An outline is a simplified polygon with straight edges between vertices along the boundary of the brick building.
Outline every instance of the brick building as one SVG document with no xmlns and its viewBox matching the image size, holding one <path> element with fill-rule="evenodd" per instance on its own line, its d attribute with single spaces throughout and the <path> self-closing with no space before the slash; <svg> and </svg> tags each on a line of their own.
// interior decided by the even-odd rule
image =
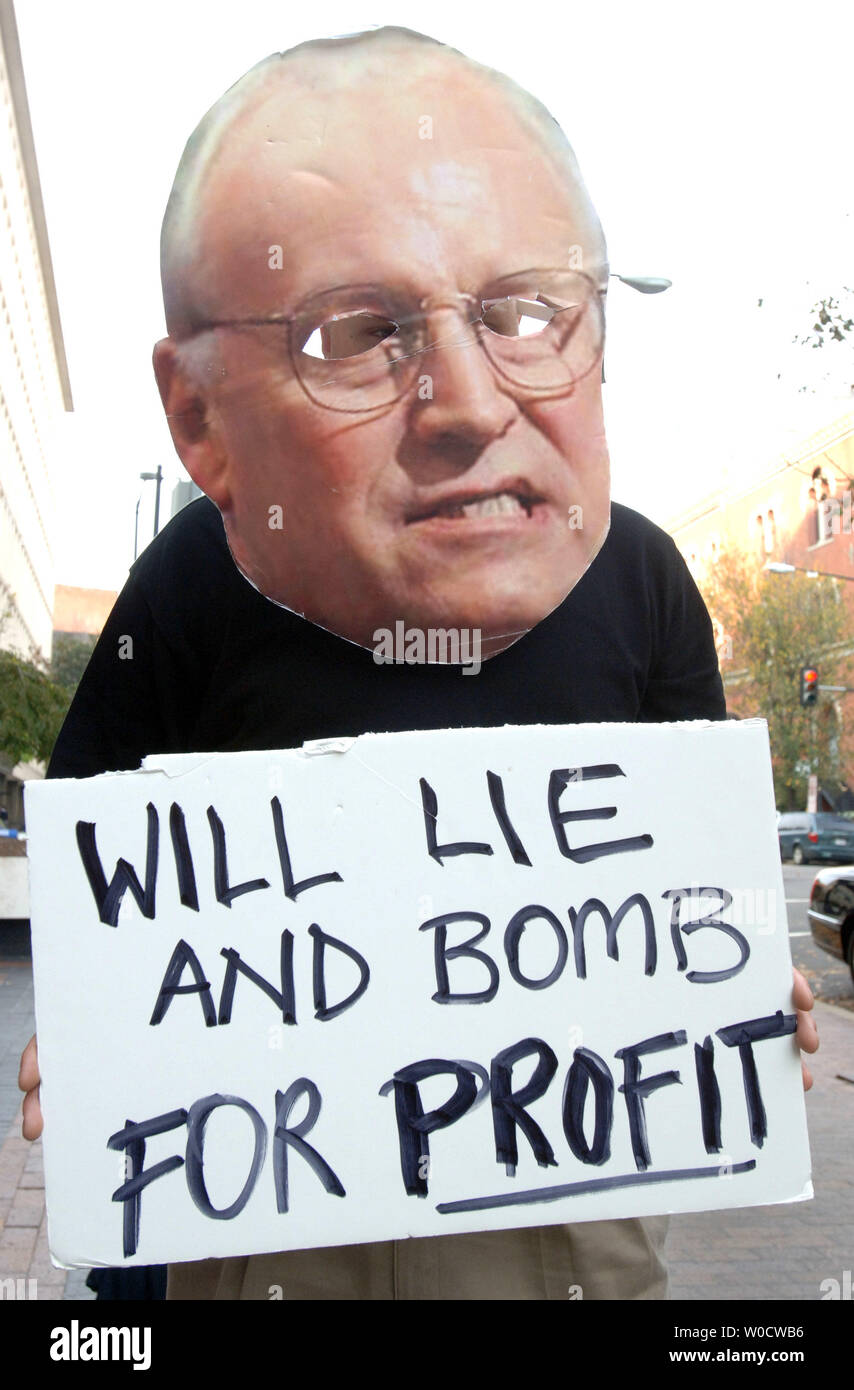
<svg viewBox="0 0 854 1390">
<path fill-rule="evenodd" d="M 795 451 L 771 460 L 766 468 L 755 471 L 742 487 L 731 480 L 728 485 L 705 497 L 668 523 L 668 528 L 695 576 L 728 544 L 754 551 L 758 558 L 786 562 L 803 568 L 846 575 L 854 579 L 854 510 L 851 490 L 854 485 L 854 411 L 805 439 Z"/>
<path fill-rule="evenodd" d="M 99 636 L 117 597 L 116 591 L 61 585 L 56 585 L 53 624 L 54 634 L 77 636 Z"/>
<path fill-rule="evenodd" d="M 740 486 L 735 479 L 705 497 L 668 523 L 668 529 L 698 582 L 725 549 L 738 549 L 754 554 L 758 562 L 791 565 L 800 570 L 841 577 L 836 590 L 847 611 L 846 639 L 837 656 L 854 655 L 854 412 L 850 412 L 801 441 L 796 448 L 752 470 Z M 731 690 L 740 680 L 730 638 L 715 622 L 724 685 Z M 841 693 L 832 696 L 840 726 L 854 721 L 854 695 Z M 820 652 L 812 652 L 808 659 L 820 664 Z M 849 769 L 848 786 L 854 786 L 854 768 Z M 782 572 L 776 581 L 785 585 L 788 576 Z"/>
</svg>

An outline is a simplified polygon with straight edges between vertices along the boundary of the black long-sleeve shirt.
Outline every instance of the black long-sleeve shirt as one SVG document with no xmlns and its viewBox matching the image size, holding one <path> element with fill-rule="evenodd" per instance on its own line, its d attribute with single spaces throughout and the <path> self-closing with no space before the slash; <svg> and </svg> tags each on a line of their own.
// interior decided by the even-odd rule
<svg viewBox="0 0 854 1390">
<path fill-rule="evenodd" d="M 614 503 L 610 532 L 600 552 L 568 597 L 545 619 L 510 648 L 484 662 L 477 676 L 450 664 L 376 664 L 371 653 L 268 601 L 241 576 L 229 552 L 220 513 L 206 498 L 181 511 L 137 560 L 103 631 L 62 730 L 50 764 L 49 776 L 80 777 L 134 768 L 147 753 L 288 748 L 323 737 L 446 727 L 495 727 L 503 724 L 662 721 L 725 718 L 725 706 L 710 621 L 696 586 L 671 538 L 638 513 Z"/>
</svg>

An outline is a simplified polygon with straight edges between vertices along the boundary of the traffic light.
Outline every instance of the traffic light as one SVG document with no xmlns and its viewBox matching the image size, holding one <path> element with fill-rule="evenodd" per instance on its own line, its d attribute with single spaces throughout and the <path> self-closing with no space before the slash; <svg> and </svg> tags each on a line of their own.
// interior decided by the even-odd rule
<svg viewBox="0 0 854 1390">
<path fill-rule="evenodd" d="M 819 680 L 819 673 L 813 666 L 801 667 L 800 680 L 800 702 L 802 706 L 808 707 L 816 704 L 818 698 Z"/>
</svg>

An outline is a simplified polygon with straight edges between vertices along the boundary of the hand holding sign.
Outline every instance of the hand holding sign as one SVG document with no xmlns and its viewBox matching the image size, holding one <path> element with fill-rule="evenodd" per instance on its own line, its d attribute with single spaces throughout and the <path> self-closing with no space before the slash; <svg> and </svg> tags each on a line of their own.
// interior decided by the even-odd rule
<svg viewBox="0 0 854 1390">
<path fill-rule="evenodd" d="M 22 1134 L 25 1139 L 34 1141 L 40 1137 L 43 1127 L 43 1120 L 39 1096 L 41 1078 L 38 1065 L 37 1039 L 34 1034 L 22 1053 L 18 1081 L 19 1088 L 26 1093 L 22 1105 L 23 1118 L 22 1127 Z"/>
<path fill-rule="evenodd" d="M 23 1112 L 22 1137 L 33 1142 L 41 1136 L 43 1128 L 43 1118 L 39 1101 L 39 1093 L 41 1078 L 38 1067 L 37 1040 L 35 1034 L 28 1043 L 22 1054 L 19 1076 L 19 1088 L 26 1093 L 22 1105 Z M 792 1003 L 796 1009 L 798 1022 L 795 1037 L 801 1051 L 810 1054 L 815 1053 L 819 1047 L 818 1029 L 813 1013 L 814 997 L 806 977 L 794 967 Z M 802 1061 L 802 1069 L 804 1092 L 812 1088 L 813 1078 L 809 1068 Z"/>
<path fill-rule="evenodd" d="M 799 970 L 793 969 L 794 980 L 792 1000 L 797 1012 L 798 1023 L 796 1037 L 801 1050 L 810 1054 L 815 1053 L 819 1047 L 819 1038 L 817 1024 L 811 1011 L 815 1002 L 813 993 L 805 976 Z M 804 1090 L 808 1091 L 813 1083 L 812 1073 L 802 1060 L 802 1069 Z"/>
</svg>

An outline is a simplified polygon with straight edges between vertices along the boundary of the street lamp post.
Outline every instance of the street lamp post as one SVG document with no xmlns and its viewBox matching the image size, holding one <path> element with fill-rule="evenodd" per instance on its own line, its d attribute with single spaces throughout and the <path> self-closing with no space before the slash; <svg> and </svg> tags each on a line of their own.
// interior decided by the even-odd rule
<svg viewBox="0 0 854 1390">
<path fill-rule="evenodd" d="M 157 536 L 159 529 L 159 519 L 161 486 L 163 477 L 161 465 L 159 463 L 156 472 L 143 472 L 138 475 L 141 481 L 155 481 L 156 485 L 153 531 L 153 539 Z M 134 547 L 134 561 L 138 554 L 138 530 L 139 510 L 141 499 L 141 493 L 137 500 L 135 514 Z"/>
<path fill-rule="evenodd" d="M 642 276 L 625 276 L 615 272 L 610 272 L 610 278 L 614 278 L 625 284 L 631 288 L 643 294 L 658 294 L 668 289 L 673 285 L 670 280 L 662 277 Z M 606 382 L 603 357 L 601 379 L 603 384 Z"/>
<path fill-rule="evenodd" d="M 825 577 L 846 582 L 854 582 L 854 575 L 845 575 L 837 573 L 814 570 L 782 562 L 767 561 L 764 567 L 766 571 L 775 574 L 803 573 L 811 578 Z"/>
<path fill-rule="evenodd" d="M 147 481 L 152 480 L 156 482 L 155 506 L 153 532 L 153 538 L 157 536 L 159 528 L 159 520 L 160 498 L 162 479 L 162 469 L 159 463 L 156 472 L 144 472 L 139 475 L 141 480 Z"/>
<path fill-rule="evenodd" d="M 645 294 L 651 294 L 660 293 L 670 288 L 673 284 L 670 280 L 662 277 L 640 276 L 625 276 L 611 271 L 611 278 L 615 278 L 639 292 Z"/>
</svg>

